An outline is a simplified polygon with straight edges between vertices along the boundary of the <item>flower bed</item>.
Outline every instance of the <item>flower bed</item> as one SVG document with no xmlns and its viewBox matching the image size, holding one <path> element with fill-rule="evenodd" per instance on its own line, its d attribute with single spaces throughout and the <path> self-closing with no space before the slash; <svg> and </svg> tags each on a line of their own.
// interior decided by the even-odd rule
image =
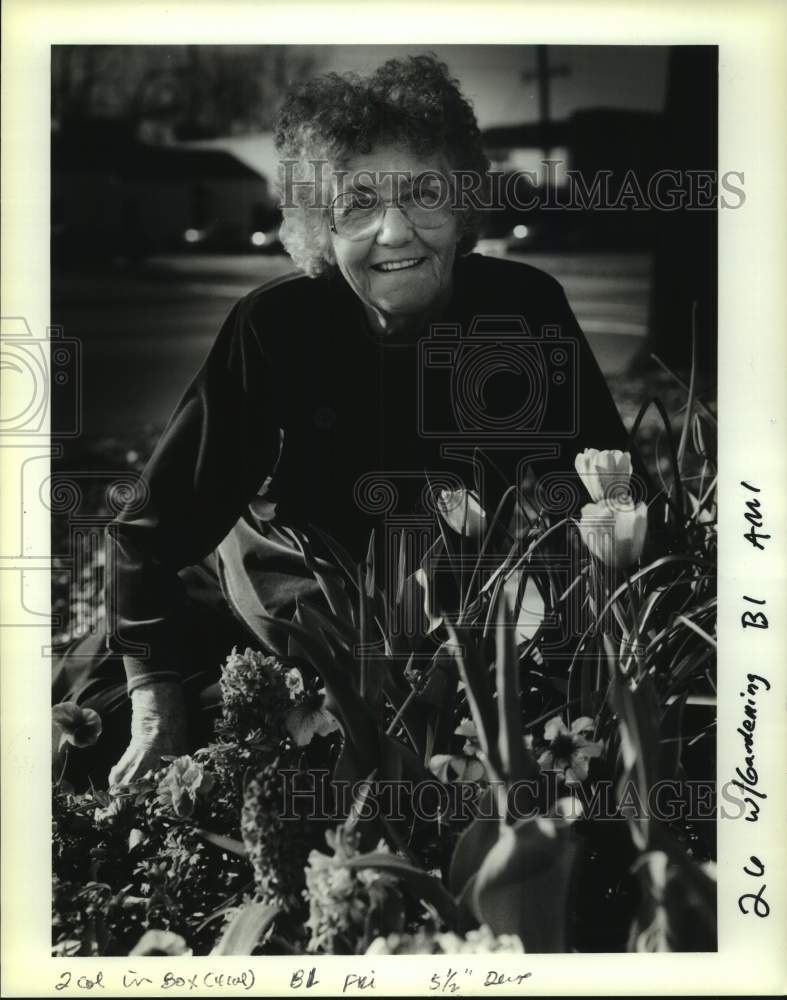
<svg viewBox="0 0 787 1000">
<path fill-rule="evenodd" d="M 413 567 L 401 559 L 394 585 L 379 579 L 373 548 L 360 568 L 330 538 L 291 531 L 322 590 L 323 603 L 301 605 L 289 629 L 290 649 L 284 660 L 233 649 L 222 671 L 223 708 L 212 743 L 121 790 L 75 793 L 62 779 L 64 756 L 97 739 L 101 720 L 74 706 L 55 707 L 61 738 L 54 764 L 54 941 L 57 954 L 391 953 L 517 950 L 540 952 L 715 949 L 714 823 L 699 814 L 688 789 L 714 777 L 715 483 L 712 416 L 690 399 L 678 437 L 665 427 L 670 470 L 644 496 L 626 453 L 589 450 L 577 457 L 576 468 L 586 493 L 580 514 L 569 490 L 509 489 L 493 512 L 475 492 L 434 491 L 435 542 Z"/>
</svg>

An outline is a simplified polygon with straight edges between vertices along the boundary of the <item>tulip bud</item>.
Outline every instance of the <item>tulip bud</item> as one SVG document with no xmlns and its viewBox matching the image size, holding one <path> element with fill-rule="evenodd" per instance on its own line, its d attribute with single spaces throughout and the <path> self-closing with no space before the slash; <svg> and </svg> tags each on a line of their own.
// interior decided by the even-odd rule
<svg viewBox="0 0 787 1000">
<path fill-rule="evenodd" d="M 612 494 L 619 495 L 623 491 L 628 491 L 632 469 L 630 453 L 617 450 L 608 450 L 586 449 L 575 457 L 575 467 L 593 501 L 599 503 Z"/>
<path fill-rule="evenodd" d="M 609 566 L 621 570 L 627 569 L 640 558 L 644 545 L 647 529 L 647 506 L 641 502 L 635 505 L 631 502 L 615 505 L 605 501 L 585 505 L 582 509 L 579 528 L 582 539 L 592 555 Z"/>
</svg>

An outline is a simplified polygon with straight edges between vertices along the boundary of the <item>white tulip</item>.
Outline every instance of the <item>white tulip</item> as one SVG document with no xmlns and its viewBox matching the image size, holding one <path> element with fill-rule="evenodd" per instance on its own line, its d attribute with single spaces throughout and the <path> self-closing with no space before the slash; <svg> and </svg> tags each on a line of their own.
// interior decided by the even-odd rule
<svg viewBox="0 0 787 1000">
<path fill-rule="evenodd" d="M 616 494 L 623 489 L 628 489 L 632 470 L 630 453 L 617 450 L 608 450 L 586 449 L 575 457 L 575 467 L 593 501 L 597 503 L 603 501 L 613 489 Z"/>
<path fill-rule="evenodd" d="M 641 502 L 636 505 L 632 502 L 613 505 L 606 501 L 583 505 L 579 527 L 582 539 L 592 555 L 608 565 L 621 570 L 627 569 L 640 558 L 643 549 L 647 531 L 647 506 Z"/>
</svg>

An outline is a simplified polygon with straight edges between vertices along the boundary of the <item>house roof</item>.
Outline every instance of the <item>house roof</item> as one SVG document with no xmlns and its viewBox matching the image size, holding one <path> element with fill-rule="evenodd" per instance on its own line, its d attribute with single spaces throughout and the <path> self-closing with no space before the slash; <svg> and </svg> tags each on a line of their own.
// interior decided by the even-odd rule
<svg viewBox="0 0 787 1000">
<path fill-rule="evenodd" d="M 52 133 L 52 149 L 53 169 L 64 172 L 87 171 L 108 172 L 127 179 L 139 178 L 180 180 L 187 178 L 234 180 L 261 180 L 261 174 L 226 150 L 157 145 L 138 142 L 119 129 L 109 126 L 104 128 L 72 128 Z"/>
</svg>

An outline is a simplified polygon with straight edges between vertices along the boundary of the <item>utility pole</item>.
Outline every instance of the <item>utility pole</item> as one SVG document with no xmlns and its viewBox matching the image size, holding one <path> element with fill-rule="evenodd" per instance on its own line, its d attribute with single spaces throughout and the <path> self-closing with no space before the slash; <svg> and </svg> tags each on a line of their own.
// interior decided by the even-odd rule
<svg viewBox="0 0 787 1000">
<path fill-rule="evenodd" d="M 565 77 L 571 74 L 570 68 L 566 65 L 557 65 L 549 66 L 548 45 L 535 45 L 536 65 L 535 71 L 526 71 L 521 74 L 523 82 L 537 81 L 538 91 L 539 118 L 541 137 L 541 145 L 544 157 L 548 157 L 552 144 L 550 132 L 550 98 L 551 78 L 556 77 Z"/>
</svg>

